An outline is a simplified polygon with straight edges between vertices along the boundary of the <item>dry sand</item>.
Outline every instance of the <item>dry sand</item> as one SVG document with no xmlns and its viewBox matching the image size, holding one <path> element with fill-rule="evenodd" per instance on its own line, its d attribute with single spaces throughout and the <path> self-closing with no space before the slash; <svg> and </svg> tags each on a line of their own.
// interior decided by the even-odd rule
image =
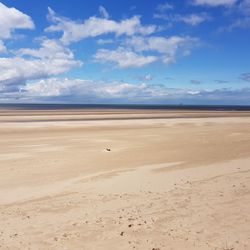
<svg viewBox="0 0 250 250">
<path fill-rule="evenodd" d="M 0 249 L 147 249 L 151 250 L 174 249 L 220 249 L 225 250 L 250 249 L 250 112 L 146 111 L 113 110 L 27 111 L 0 110 Z"/>
</svg>

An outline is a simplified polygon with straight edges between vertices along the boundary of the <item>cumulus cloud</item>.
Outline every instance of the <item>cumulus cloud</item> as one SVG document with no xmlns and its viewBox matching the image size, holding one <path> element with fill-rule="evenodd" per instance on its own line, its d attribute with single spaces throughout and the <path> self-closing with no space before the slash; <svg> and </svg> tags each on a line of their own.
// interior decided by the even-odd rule
<svg viewBox="0 0 250 250">
<path fill-rule="evenodd" d="M 103 63 L 112 62 L 118 65 L 119 68 L 123 68 L 140 67 L 150 64 L 156 61 L 158 57 L 152 56 L 146 56 L 139 54 L 136 53 L 130 50 L 126 49 L 122 47 L 119 47 L 119 48 L 115 50 L 103 49 L 99 49 L 95 55 L 94 54 L 94 59 L 96 62 Z"/>
<path fill-rule="evenodd" d="M 48 39 L 43 39 L 41 43 L 41 47 L 37 49 L 23 48 L 18 50 L 16 53 L 23 56 L 26 55 L 36 58 L 45 59 L 54 59 L 52 60 L 59 59 L 65 59 L 70 60 L 74 58 L 74 56 L 70 49 L 63 46 L 58 40 Z"/>
<path fill-rule="evenodd" d="M 57 15 L 50 7 L 48 17 L 48 18 L 53 24 L 46 29 L 47 32 L 62 32 L 63 34 L 60 40 L 65 44 L 69 44 L 73 42 L 76 42 L 89 37 L 95 37 L 111 33 L 115 34 L 117 36 L 125 35 L 130 36 L 135 34 L 148 35 L 156 31 L 156 26 L 152 25 L 147 26 L 143 26 L 140 21 L 140 16 L 134 16 L 130 18 L 122 20 L 118 22 L 114 20 L 104 18 L 100 18 L 93 16 L 83 22 L 76 22 L 67 18 L 62 17 Z"/>
<path fill-rule="evenodd" d="M 1 93 L 13 93 L 20 90 L 20 87 L 24 86 L 28 81 L 55 76 L 59 74 L 64 73 L 75 67 L 79 67 L 82 63 L 74 59 L 74 56 L 70 49 L 66 48 L 61 42 L 57 40 L 43 39 L 39 48 L 34 49 L 26 48 L 19 49 L 14 50 L 6 56 L 0 57 L 0 89 Z M 25 14 L 14 8 L 8 8 L 0 2 L 0 53 L 6 52 L 6 48 L 3 42 L 3 40 L 12 38 L 13 31 L 17 29 L 33 29 L 34 25 L 32 19 Z"/>
<path fill-rule="evenodd" d="M 144 83 L 139 84 L 135 84 L 123 82 L 113 81 L 109 82 L 88 80 L 76 79 L 65 79 L 51 78 L 49 79 L 41 80 L 35 83 L 30 83 L 25 86 L 23 97 L 31 96 L 29 97 L 63 97 L 67 96 L 73 98 L 81 97 L 83 102 L 87 99 L 97 100 L 105 100 L 124 99 L 128 100 L 131 98 L 137 98 L 144 99 L 157 98 L 168 95 L 170 91 L 165 90 L 153 85 L 148 85 Z"/>
<path fill-rule="evenodd" d="M 14 8 L 9 8 L 0 2 L 0 53 L 5 52 L 6 48 L 3 42 L 3 40 L 9 39 L 11 38 L 14 31 L 18 29 L 32 29 L 34 28 L 34 24 L 32 20 L 29 16 Z"/>
<path fill-rule="evenodd" d="M 91 103 L 157 103 L 179 103 L 181 102 L 186 104 L 193 103 L 206 104 L 210 103 L 231 104 L 250 104 L 249 100 L 250 88 L 238 89 L 224 89 L 226 88 L 212 90 L 200 89 L 195 89 L 169 88 L 163 85 L 143 83 L 134 84 L 129 82 L 109 81 L 100 81 L 77 79 L 49 78 L 27 83 L 20 92 L 1 94 L 0 100 L 12 100 L 16 99 L 28 101 L 70 102 Z"/>
<path fill-rule="evenodd" d="M 194 0 L 193 3 L 195 5 L 204 5 L 213 7 L 222 6 L 231 6 L 237 2 L 239 0 Z"/>
<path fill-rule="evenodd" d="M 7 39 L 11 37 L 12 32 L 16 29 L 32 29 L 34 28 L 34 24 L 31 18 L 27 15 L 14 8 L 9 8 L 0 2 L 0 39 Z"/>
<path fill-rule="evenodd" d="M 38 82 L 28 83 L 19 97 L 22 98 L 29 98 L 39 100 L 61 100 L 87 102 L 101 102 L 106 103 L 113 102 L 117 103 L 126 102 L 141 103 L 154 102 L 165 102 L 169 100 L 175 100 L 184 97 L 192 97 L 201 93 L 203 91 L 184 89 L 168 88 L 162 85 L 141 83 L 135 84 L 127 82 L 111 81 L 99 81 L 76 79 L 69 79 L 49 78 L 51 79 L 39 80 Z"/>
<path fill-rule="evenodd" d="M 74 56 L 72 52 L 57 41 L 45 39 L 43 40 L 40 48 L 36 49 L 21 49 L 15 52 L 17 53 L 12 57 L 0 57 L 0 82 L 2 86 L 4 86 L 5 90 L 9 91 L 13 90 L 14 86 L 18 87 L 24 85 L 27 81 L 32 80 L 54 76 L 59 74 L 64 73 L 75 67 L 79 67 L 82 63 L 74 59 Z"/>
<path fill-rule="evenodd" d="M 250 88 L 236 89 L 229 89 L 223 88 L 211 90 L 192 88 L 170 88 L 164 85 L 145 83 L 134 83 L 119 81 L 110 81 L 90 80 L 78 79 L 56 78 L 46 78 L 29 82 L 20 89 L 14 89 L 8 92 L 0 85 L 0 100 L 3 101 L 16 101 L 14 100 L 32 102 L 64 102 L 95 103 L 155 103 L 165 104 L 169 103 L 202 104 L 242 104 L 250 104 L 249 98 L 250 94 Z"/>
<path fill-rule="evenodd" d="M 140 37 L 136 36 L 126 40 L 126 44 L 131 47 L 137 51 L 141 52 L 144 51 L 153 51 L 158 52 L 161 56 L 162 61 L 166 64 L 170 64 L 176 61 L 177 58 L 181 56 L 185 56 L 190 54 L 192 49 L 198 46 L 199 44 L 199 39 L 192 37 L 186 37 L 174 36 L 166 38 L 164 37 Z"/>
</svg>

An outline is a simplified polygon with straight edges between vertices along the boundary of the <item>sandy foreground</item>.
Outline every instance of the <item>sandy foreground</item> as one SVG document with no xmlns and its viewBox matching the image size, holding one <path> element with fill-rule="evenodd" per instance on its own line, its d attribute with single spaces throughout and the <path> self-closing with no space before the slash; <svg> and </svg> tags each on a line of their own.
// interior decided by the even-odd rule
<svg viewBox="0 0 250 250">
<path fill-rule="evenodd" d="M 244 112 L 153 111 L 109 110 L 26 111 L 0 110 L 0 249 L 147 249 L 151 250 L 174 249 L 220 249 L 225 250 L 250 249 L 250 113 Z"/>
</svg>

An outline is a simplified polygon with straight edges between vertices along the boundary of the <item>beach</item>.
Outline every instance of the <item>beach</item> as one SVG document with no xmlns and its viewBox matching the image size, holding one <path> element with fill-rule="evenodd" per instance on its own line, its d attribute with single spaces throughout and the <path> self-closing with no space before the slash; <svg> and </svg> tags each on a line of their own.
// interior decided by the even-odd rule
<svg viewBox="0 0 250 250">
<path fill-rule="evenodd" d="M 151 250 L 174 249 L 222 249 L 226 250 L 239 249 L 250 249 L 250 112 L 244 111 L 151 110 L 108 109 L 62 110 L 14 110 L 0 109 L 0 249 L 147 249 Z"/>
</svg>

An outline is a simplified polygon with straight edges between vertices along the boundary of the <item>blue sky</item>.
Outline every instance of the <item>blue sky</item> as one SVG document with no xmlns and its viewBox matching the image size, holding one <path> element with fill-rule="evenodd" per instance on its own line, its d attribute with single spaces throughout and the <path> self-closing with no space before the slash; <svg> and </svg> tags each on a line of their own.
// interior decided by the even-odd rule
<svg viewBox="0 0 250 250">
<path fill-rule="evenodd" d="M 0 2 L 0 102 L 54 102 L 83 103 L 115 103 L 216 104 L 250 104 L 250 0 L 193 0 L 179 1 L 133 0 L 126 1 L 68 0 L 54 1 L 49 0 L 37 1 L 4 0 Z"/>
</svg>

